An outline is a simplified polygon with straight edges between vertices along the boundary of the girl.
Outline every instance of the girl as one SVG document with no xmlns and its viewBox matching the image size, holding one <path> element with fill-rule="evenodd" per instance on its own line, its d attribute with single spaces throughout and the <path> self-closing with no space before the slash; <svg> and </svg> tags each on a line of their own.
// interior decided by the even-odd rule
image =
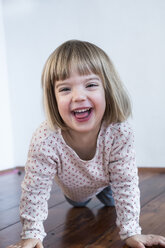
<svg viewBox="0 0 165 248">
<path fill-rule="evenodd" d="M 161 244 L 165 248 L 165 238 L 160 236 L 152 235 L 141 235 L 141 228 L 139 225 L 139 214 L 140 210 L 137 168 L 135 164 L 135 157 L 133 143 L 133 132 L 127 120 L 131 113 L 130 101 L 110 59 L 102 49 L 88 42 L 84 42 L 75 40 L 71 40 L 61 45 L 51 54 L 46 63 L 43 72 L 42 79 L 42 83 L 44 95 L 44 104 L 47 117 L 47 121 L 41 124 L 33 136 L 30 147 L 26 167 L 26 172 L 24 180 L 22 184 L 22 194 L 20 208 L 20 212 L 23 228 L 21 235 L 22 239 L 18 244 L 9 247 L 39 248 L 43 247 L 42 242 L 46 234 L 43 227 L 43 221 L 47 218 L 48 210 L 47 203 L 52 182 L 54 178 L 62 190 L 68 202 L 76 207 L 84 207 L 95 195 L 105 206 L 112 206 L 115 204 L 117 215 L 117 224 L 120 230 L 120 238 L 126 240 L 127 245 L 137 248 L 143 248 L 147 245 Z"/>
</svg>

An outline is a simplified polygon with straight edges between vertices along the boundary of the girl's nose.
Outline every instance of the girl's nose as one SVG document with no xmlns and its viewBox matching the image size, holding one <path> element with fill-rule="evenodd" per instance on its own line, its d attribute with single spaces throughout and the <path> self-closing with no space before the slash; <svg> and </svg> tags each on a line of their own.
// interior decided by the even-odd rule
<svg viewBox="0 0 165 248">
<path fill-rule="evenodd" d="M 86 96 L 83 90 L 74 90 L 72 97 L 72 100 L 75 101 L 82 101 L 86 100 Z"/>
</svg>

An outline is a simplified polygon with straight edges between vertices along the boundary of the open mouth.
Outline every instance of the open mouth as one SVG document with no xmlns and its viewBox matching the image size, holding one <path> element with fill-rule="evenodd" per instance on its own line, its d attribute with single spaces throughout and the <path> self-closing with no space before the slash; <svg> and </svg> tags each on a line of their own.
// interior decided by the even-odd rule
<svg viewBox="0 0 165 248">
<path fill-rule="evenodd" d="M 91 114 L 92 110 L 92 108 L 83 108 L 85 109 L 81 109 L 75 110 L 73 111 L 74 117 L 79 121 L 84 121 L 88 120 Z"/>
</svg>

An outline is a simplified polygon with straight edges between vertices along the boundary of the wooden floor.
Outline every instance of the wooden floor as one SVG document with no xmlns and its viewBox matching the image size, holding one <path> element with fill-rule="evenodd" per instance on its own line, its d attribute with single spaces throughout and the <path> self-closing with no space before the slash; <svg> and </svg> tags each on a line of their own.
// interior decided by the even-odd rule
<svg viewBox="0 0 165 248">
<path fill-rule="evenodd" d="M 44 241 L 44 248 L 105 248 L 109 247 L 114 248 L 126 248 L 123 242 L 119 240 L 118 230 L 115 224 L 116 215 L 114 207 L 105 207 L 95 198 L 89 203 L 88 208 L 80 208 L 82 209 L 73 208 L 66 202 L 59 188 L 54 184 L 51 192 L 51 196 L 49 202 L 49 214 L 48 218 L 45 222 L 45 228 L 48 235 L 47 236 Z M 141 215 L 140 222 L 143 229 L 143 233 L 152 233 L 165 236 L 165 169 L 139 169 L 141 197 Z M 21 230 L 21 225 L 19 219 L 19 213 L 18 209 L 21 190 L 20 189 L 20 185 L 23 178 L 23 173 L 19 176 L 16 169 L 13 173 L 8 173 L 0 176 L 0 248 L 3 248 L 18 241 Z"/>
</svg>

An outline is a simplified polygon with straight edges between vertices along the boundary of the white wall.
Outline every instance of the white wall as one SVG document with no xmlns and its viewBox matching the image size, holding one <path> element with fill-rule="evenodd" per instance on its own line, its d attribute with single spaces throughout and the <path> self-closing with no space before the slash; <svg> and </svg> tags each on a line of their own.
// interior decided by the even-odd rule
<svg viewBox="0 0 165 248">
<path fill-rule="evenodd" d="M 9 88 L 7 71 L 6 50 L 5 42 L 4 29 L 2 14 L 2 5 L 0 1 L 0 119 L 1 117 L 0 126 L 0 170 L 1 170 L 12 167 L 14 163 L 13 152 L 13 144 L 12 127 L 11 114 L 10 103 Z"/>
<path fill-rule="evenodd" d="M 165 88 L 164 84 L 165 78 L 164 72 L 165 38 L 165 0 L 159 0 L 82 0 L 34 0 L 1 0 L 3 11 L 3 16 L 6 44 L 7 58 L 10 101 L 11 116 L 12 120 L 13 147 L 14 159 L 13 166 L 20 165 L 24 165 L 26 158 L 31 135 L 34 130 L 44 118 L 42 106 L 42 97 L 40 83 L 41 72 L 46 59 L 51 52 L 60 44 L 69 39 L 76 39 L 87 40 L 96 44 L 104 49 L 110 56 L 114 62 L 121 77 L 129 91 L 132 98 L 134 119 L 133 120 L 136 136 L 137 160 L 138 166 L 161 167 L 165 166 L 164 144 L 165 128 L 165 121 L 164 110 L 165 100 L 164 96 Z M 8 165 L 0 156 L 0 164 Z M 6 125 L 6 133 L 9 131 Z"/>
</svg>

